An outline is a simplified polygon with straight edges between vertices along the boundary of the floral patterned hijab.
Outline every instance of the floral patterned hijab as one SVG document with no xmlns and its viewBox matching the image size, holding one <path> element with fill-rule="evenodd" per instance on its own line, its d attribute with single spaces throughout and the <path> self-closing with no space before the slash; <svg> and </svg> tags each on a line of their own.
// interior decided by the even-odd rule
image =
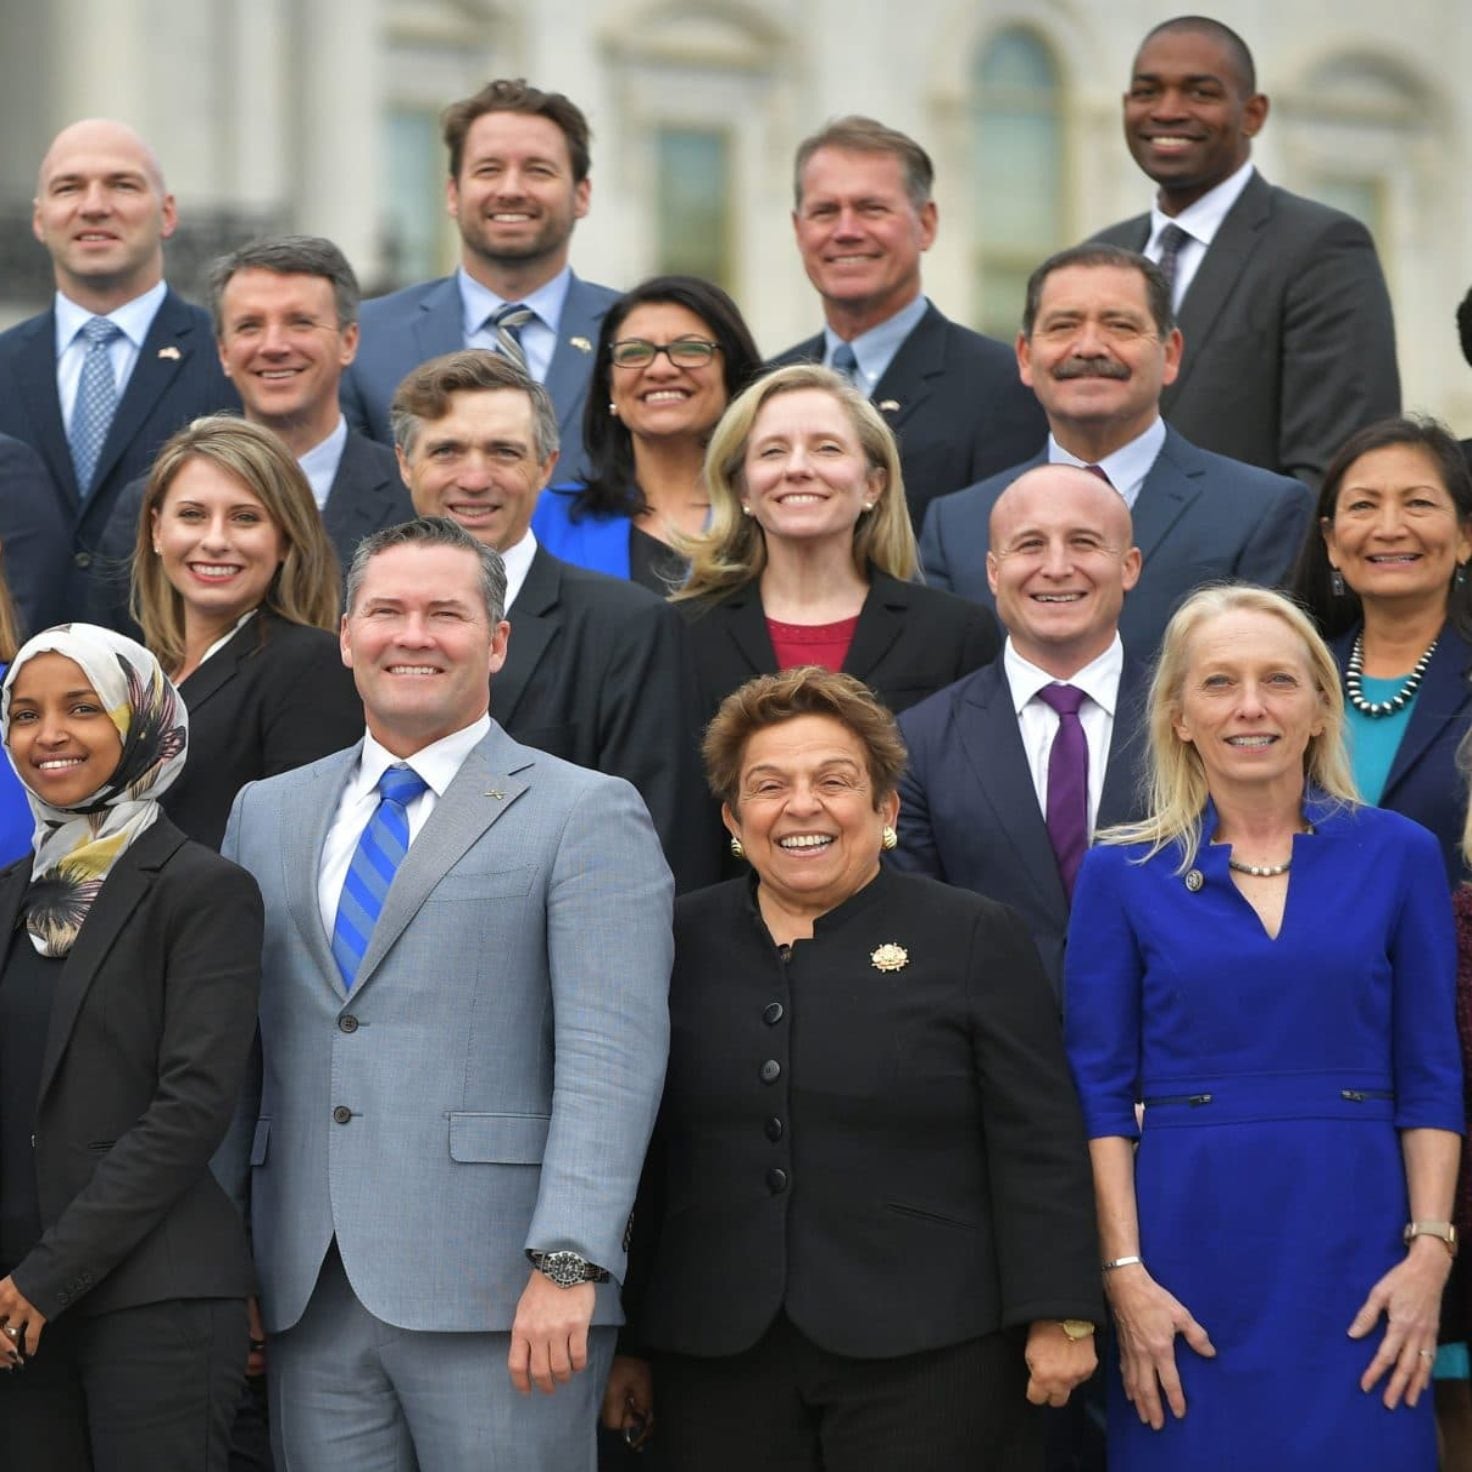
<svg viewBox="0 0 1472 1472">
<path fill-rule="evenodd" d="M 59 809 L 25 788 L 35 821 L 32 879 L 22 903 L 24 921 L 36 951 L 55 958 L 68 954 L 114 863 L 159 816 L 157 798 L 174 782 L 185 761 L 188 719 L 183 702 L 152 654 L 132 640 L 101 627 L 81 623 L 58 625 L 27 641 L 13 660 L 0 690 L 0 738 L 9 754 L 12 695 L 18 674 L 30 658 L 53 652 L 73 661 L 84 673 L 121 738 L 122 752 L 117 768 L 105 785 L 77 806 Z"/>
</svg>

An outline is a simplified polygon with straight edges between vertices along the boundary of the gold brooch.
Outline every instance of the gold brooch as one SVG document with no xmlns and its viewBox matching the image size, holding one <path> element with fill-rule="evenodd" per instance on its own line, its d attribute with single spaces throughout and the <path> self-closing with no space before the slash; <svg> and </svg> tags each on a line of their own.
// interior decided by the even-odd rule
<svg viewBox="0 0 1472 1472">
<path fill-rule="evenodd" d="M 901 407 L 900 403 L 892 399 L 887 399 L 879 402 L 877 407 L 883 412 L 890 413 L 894 413 L 899 411 Z"/>
<path fill-rule="evenodd" d="M 587 338 L 580 336 L 574 336 L 569 339 L 570 345 L 575 349 L 583 353 L 591 353 L 592 349 L 592 344 Z"/>
<path fill-rule="evenodd" d="M 159 349 L 157 353 L 157 358 L 176 361 L 181 359 L 181 354 L 180 350 L 177 346 L 169 345 Z"/>
<path fill-rule="evenodd" d="M 1184 878 L 1185 887 L 1193 894 L 1198 892 L 1204 887 L 1205 879 L 1200 870 L 1193 868 L 1187 872 Z"/>
<path fill-rule="evenodd" d="M 899 944 L 891 942 L 879 946 L 871 955 L 871 962 L 875 969 L 882 972 L 895 972 L 904 968 L 908 963 L 909 959 L 907 950 Z"/>
</svg>

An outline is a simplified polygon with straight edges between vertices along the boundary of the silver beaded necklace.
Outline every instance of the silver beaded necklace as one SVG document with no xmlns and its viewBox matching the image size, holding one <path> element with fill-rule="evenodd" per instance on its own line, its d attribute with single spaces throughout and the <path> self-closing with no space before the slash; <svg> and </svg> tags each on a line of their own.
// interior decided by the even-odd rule
<svg viewBox="0 0 1472 1472">
<path fill-rule="evenodd" d="M 1398 692 L 1387 701 L 1371 702 L 1364 698 L 1361 682 L 1363 666 L 1363 632 L 1355 639 L 1345 671 L 1345 686 L 1350 705 L 1364 716 L 1374 719 L 1390 716 L 1402 710 L 1414 696 L 1423 678 L 1438 641 L 1432 641 Z"/>
</svg>

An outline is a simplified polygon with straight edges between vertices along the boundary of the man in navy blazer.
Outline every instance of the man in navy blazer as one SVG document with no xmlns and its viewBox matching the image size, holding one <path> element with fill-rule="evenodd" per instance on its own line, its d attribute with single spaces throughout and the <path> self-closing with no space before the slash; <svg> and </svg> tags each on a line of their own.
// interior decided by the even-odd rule
<svg viewBox="0 0 1472 1472">
<path fill-rule="evenodd" d="M 988 524 L 994 503 L 1023 470 L 1050 462 L 1083 466 L 1112 485 L 1132 512 L 1135 539 L 1144 560 L 1141 575 L 1120 617 L 1125 646 L 1142 661 L 1153 658 L 1174 609 L 1204 581 L 1236 579 L 1273 586 L 1285 581 L 1308 526 L 1313 502 L 1303 483 L 1198 449 L 1163 422 L 1159 396 L 1180 370 L 1184 339 L 1174 324 L 1168 285 L 1155 263 L 1115 245 L 1087 244 L 1058 253 L 1041 264 L 1029 280 L 1017 355 L 1022 380 L 1033 389 L 1047 414 L 1048 441 L 1030 461 L 932 504 L 921 535 L 921 560 L 930 583 L 990 605 L 995 602 L 987 576 Z"/>
<path fill-rule="evenodd" d="M 33 219 L 33 232 L 51 256 L 57 293 L 51 308 L 0 335 L 0 430 L 32 445 L 45 461 L 54 497 L 71 531 L 71 567 L 57 601 L 61 616 L 85 617 L 94 553 L 121 489 L 147 469 L 163 440 L 194 417 L 239 405 L 215 358 L 207 313 L 174 294 L 163 281 L 163 243 L 176 229 L 176 211 L 155 154 L 133 130 L 117 122 L 93 118 L 73 124 L 55 137 L 40 167 Z M 84 377 L 107 395 L 95 408 L 101 440 L 82 485 L 71 442 L 78 399 L 93 404 Z M 99 318 L 110 324 L 111 340 L 89 350 L 86 335 Z M 98 355 L 98 377 L 85 373 L 90 352 Z"/>
<path fill-rule="evenodd" d="M 1213 19 L 1181 16 L 1153 28 L 1139 48 L 1124 102 L 1124 132 L 1131 156 L 1158 189 L 1151 211 L 1103 230 L 1096 238 L 1142 252 L 1171 268 L 1173 303 L 1188 344 L 1179 374 L 1162 398 L 1162 413 L 1174 427 L 1204 448 L 1303 479 L 1314 487 L 1338 447 L 1357 429 L 1400 411 L 1400 395 L 1392 307 L 1372 237 L 1361 221 L 1267 183 L 1250 162 L 1251 142 L 1267 120 L 1269 99 L 1257 91 L 1253 58 L 1239 35 Z"/>
<path fill-rule="evenodd" d="M 590 130 L 582 111 L 563 94 L 545 92 L 522 81 L 497 80 L 446 110 L 442 124 L 449 155 L 448 208 L 460 227 L 461 265 L 453 276 L 407 288 L 364 305 L 360 354 L 343 379 L 342 403 L 351 425 L 387 445 L 394 443 L 388 413 L 399 382 L 421 362 L 470 346 L 506 353 L 549 391 L 557 410 L 562 477 L 575 480 L 585 469 L 581 430 L 593 352 L 602 318 L 619 293 L 578 279 L 569 266 L 570 241 L 576 221 L 588 213 L 590 194 Z"/>
<path fill-rule="evenodd" d="M 772 367 L 810 360 L 837 368 L 868 394 L 897 436 L 907 501 L 917 529 L 931 500 L 1014 464 L 1034 449 L 1045 429 L 1036 403 L 1018 381 L 1007 346 L 948 320 L 921 292 L 921 256 L 935 240 L 938 223 L 931 159 L 916 141 L 867 117 L 836 119 L 800 145 L 796 156 L 794 230 L 806 272 L 823 301 L 825 331 L 777 356 Z"/>
</svg>

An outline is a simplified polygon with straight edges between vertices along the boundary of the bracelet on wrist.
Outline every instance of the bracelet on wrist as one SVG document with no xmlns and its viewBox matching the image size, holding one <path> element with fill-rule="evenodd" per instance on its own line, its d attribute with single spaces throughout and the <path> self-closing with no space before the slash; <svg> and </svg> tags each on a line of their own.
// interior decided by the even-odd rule
<svg viewBox="0 0 1472 1472">
<path fill-rule="evenodd" d="M 1128 1266 L 1137 1265 L 1143 1266 L 1143 1259 L 1138 1255 L 1129 1255 L 1110 1260 L 1102 1263 L 1102 1271 L 1106 1273 L 1112 1272 Z"/>
</svg>

